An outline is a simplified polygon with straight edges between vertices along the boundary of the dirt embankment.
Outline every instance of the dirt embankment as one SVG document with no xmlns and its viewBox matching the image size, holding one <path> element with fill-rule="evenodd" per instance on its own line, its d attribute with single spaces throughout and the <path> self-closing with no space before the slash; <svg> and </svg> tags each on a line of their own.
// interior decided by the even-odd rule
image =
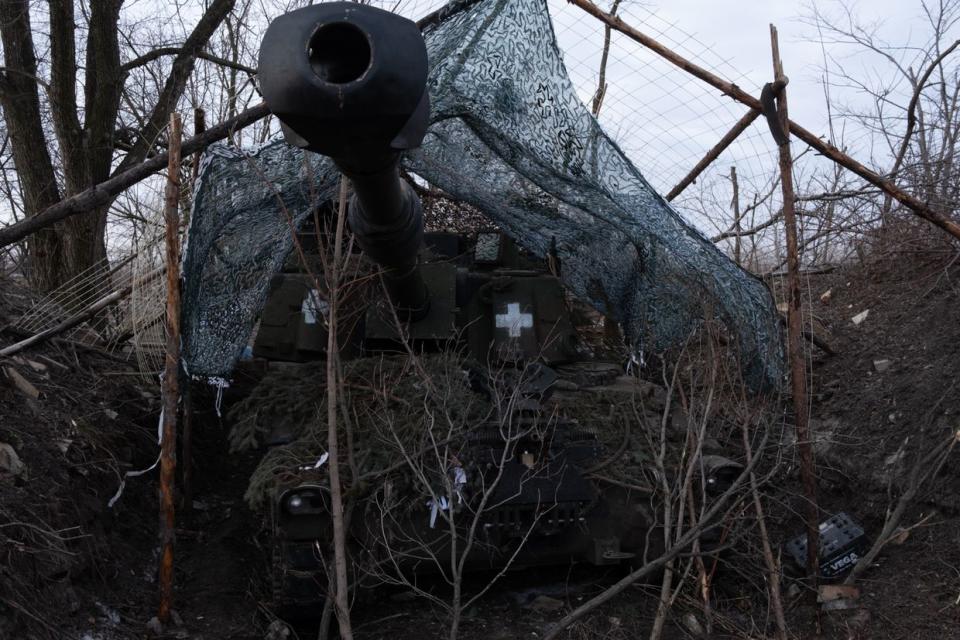
<svg viewBox="0 0 960 640">
<path fill-rule="evenodd" d="M 871 621 L 861 630 L 863 638 L 957 638 L 960 621 L 960 445 L 945 457 L 940 455 L 960 433 L 960 264 L 955 253 L 907 256 L 811 277 L 806 283 L 812 314 L 828 328 L 841 353 L 828 358 L 814 348 L 811 404 L 822 506 L 832 512 L 845 510 L 864 524 L 871 541 L 880 533 L 885 519 L 909 485 L 915 469 L 918 477 L 937 467 L 936 476 L 919 486 L 904 515 L 901 527 L 912 528 L 900 544 L 890 544 L 862 579 L 863 603 Z M 846 621 L 839 620 L 838 638 L 846 631 Z"/>
<path fill-rule="evenodd" d="M 141 593 L 127 589 L 129 578 L 152 574 L 150 555 L 155 519 L 139 505 L 154 502 L 152 482 L 130 482 L 121 501 L 113 509 L 106 506 L 126 471 L 150 466 L 155 447 L 156 400 L 151 392 L 130 382 L 131 367 L 100 354 L 66 345 L 50 345 L 1 362 L 0 392 L 0 638 L 61 637 L 71 627 L 97 628 L 101 622 L 122 629 L 124 613 L 140 609 Z"/>
</svg>

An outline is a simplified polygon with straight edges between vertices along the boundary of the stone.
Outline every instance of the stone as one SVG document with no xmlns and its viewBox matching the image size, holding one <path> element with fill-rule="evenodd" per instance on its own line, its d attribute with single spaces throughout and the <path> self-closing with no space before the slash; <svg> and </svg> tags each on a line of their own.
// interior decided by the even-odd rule
<svg viewBox="0 0 960 640">
<path fill-rule="evenodd" d="M 899 463 L 905 458 L 906 452 L 903 445 L 897 452 L 896 452 L 885 457 L 884 462 L 884 466 L 889 467 L 893 466 Z"/>
<path fill-rule="evenodd" d="M 826 602 L 842 598 L 846 599 L 857 600 L 860 596 L 860 591 L 858 587 L 852 585 L 836 584 L 828 584 L 826 585 L 821 585 L 818 590 L 818 602 Z"/>
<path fill-rule="evenodd" d="M 149 632 L 154 635 L 159 636 L 163 633 L 163 626 L 158 617 L 155 616 L 147 622 L 146 627 Z"/>
<path fill-rule="evenodd" d="M 696 637 L 701 638 L 706 636 L 705 630 L 697 618 L 693 613 L 686 613 L 682 619 L 684 625 L 691 634 Z"/>
<path fill-rule="evenodd" d="M 873 360 L 873 366 L 874 370 L 878 373 L 883 373 L 889 370 L 893 364 L 891 360 L 886 359 Z"/>
<path fill-rule="evenodd" d="M 829 289 L 820 295 L 820 302 L 825 305 L 829 304 L 832 298 L 832 289 Z"/>
<path fill-rule="evenodd" d="M 268 626 L 263 640 L 285 640 L 291 636 L 291 629 L 286 623 L 281 620 L 275 620 Z"/>
<path fill-rule="evenodd" d="M 822 611 L 829 611 L 859 608 L 860 591 L 858 587 L 852 585 L 834 584 L 829 585 L 821 585 L 818 590 L 818 595 L 817 600 L 821 605 Z"/>
<path fill-rule="evenodd" d="M 557 612 L 565 606 L 564 602 L 558 599 L 543 595 L 539 595 L 525 606 L 530 610 L 543 613 L 550 612 Z"/>
<path fill-rule="evenodd" d="M 25 472 L 25 465 L 21 460 L 12 445 L 0 442 L 0 472 L 4 472 L 9 473 L 14 476 L 19 476 Z"/>
<path fill-rule="evenodd" d="M 99 601 L 95 601 L 95 605 L 102 615 L 102 619 L 111 626 L 116 627 L 121 623 L 121 617 L 120 613 Z"/>
<path fill-rule="evenodd" d="M 856 326 L 858 326 L 865 321 L 869 314 L 869 309 L 855 315 L 851 318 L 851 322 Z"/>
<path fill-rule="evenodd" d="M 902 527 L 898 527 L 894 532 L 890 539 L 889 543 L 897 546 L 902 545 L 906 542 L 910 535 L 910 530 Z"/>
</svg>

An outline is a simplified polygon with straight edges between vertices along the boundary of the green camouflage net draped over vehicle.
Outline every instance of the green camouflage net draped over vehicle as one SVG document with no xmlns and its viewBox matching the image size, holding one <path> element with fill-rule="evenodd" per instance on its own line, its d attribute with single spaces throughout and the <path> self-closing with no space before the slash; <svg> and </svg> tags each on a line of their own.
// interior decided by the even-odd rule
<svg viewBox="0 0 960 640">
<path fill-rule="evenodd" d="M 381 479 L 387 469 L 406 470 L 404 456 L 444 449 L 432 437 L 459 441 L 470 426 L 481 423 L 491 415 L 492 405 L 485 397 L 471 391 L 461 356 L 454 352 L 429 355 L 416 359 L 403 356 L 354 359 L 343 364 L 341 392 L 344 406 L 352 407 L 350 414 L 351 443 L 355 467 L 364 482 Z M 262 509 L 277 487 L 295 485 L 304 480 L 304 471 L 315 472 L 317 482 L 327 482 L 326 469 L 310 468 L 327 446 L 326 363 L 314 362 L 295 369 L 277 369 L 269 371 L 251 393 L 229 410 L 228 419 L 233 425 L 229 435 L 232 452 L 255 450 L 264 446 L 272 432 L 280 427 L 287 430 L 284 444 L 273 443 L 251 477 L 245 496 L 252 509 Z M 424 426 L 435 422 L 435 428 L 428 429 Z"/>
<path fill-rule="evenodd" d="M 544 0 L 482 0 L 449 4 L 423 27 L 430 63 L 431 124 L 422 147 L 404 158 L 405 167 L 455 197 L 475 206 L 528 250 L 542 257 L 553 248 L 562 263 L 562 279 L 573 293 L 622 325 L 626 337 L 637 352 L 660 353 L 678 346 L 707 318 L 723 324 L 740 349 L 744 378 L 755 389 L 778 387 L 783 377 L 783 355 L 779 319 L 767 286 L 735 264 L 682 218 L 656 193 L 580 101 L 562 63 Z M 277 141 L 247 155 L 221 147 L 208 151 L 197 189 L 185 262 L 184 328 L 187 363 L 194 375 L 227 376 L 244 346 L 265 299 L 269 281 L 291 248 L 291 227 L 306 218 L 313 204 L 333 195 L 339 178 L 328 160 Z"/>
</svg>

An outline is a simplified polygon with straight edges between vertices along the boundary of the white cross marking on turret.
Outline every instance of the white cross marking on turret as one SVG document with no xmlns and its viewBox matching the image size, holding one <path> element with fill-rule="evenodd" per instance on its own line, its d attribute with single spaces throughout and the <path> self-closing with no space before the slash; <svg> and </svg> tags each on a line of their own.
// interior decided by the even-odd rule
<svg viewBox="0 0 960 640">
<path fill-rule="evenodd" d="M 533 328 L 533 315 L 530 313 L 521 313 L 519 303 L 507 303 L 507 312 L 504 314 L 497 314 L 495 317 L 497 328 L 507 328 L 510 338 L 520 338 L 523 329 Z"/>
</svg>

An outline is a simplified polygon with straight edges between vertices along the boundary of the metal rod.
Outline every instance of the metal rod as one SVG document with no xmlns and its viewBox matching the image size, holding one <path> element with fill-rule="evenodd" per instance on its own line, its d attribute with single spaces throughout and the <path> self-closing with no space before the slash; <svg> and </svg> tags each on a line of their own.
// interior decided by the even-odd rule
<svg viewBox="0 0 960 640">
<path fill-rule="evenodd" d="M 165 368 L 161 391 L 163 404 L 160 467 L 160 536 L 162 549 L 159 574 L 160 600 L 158 618 L 163 625 L 169 622 L 173 599 L 173 562 L 175 527 L 175 509 L 174 500 L 176 457 L 176 435 L 178 404 L 178 378 L 180 354 L 179 227 L 178 207 L 180 191 L 180 166 L 182 125 L 179 113 L 172 113 L 169 128 L 168 162 L 164 212 L 166 255 L 166 314 L 167 334 Z"/>
<path fill-rule="evenodd" d="M 792 134 L 833 161 L 863 178 L 906 206 L 919 216 L 960 240 L 960 224 L 906 192 L 898 186 L 880 176 L 835 147 L 794 122 L 789 122 Z M 735 84 L 724 80 L 672 51 L 660 43 L 623 22 L 620 18 L 609 15 L 588 0 L 567 0 L 611 27 L 643 45 L 675 65 L 720 90 L 725 94 L 759 112 L 763 110 L 760 101 L 741 89 Z"/>
</svg>

